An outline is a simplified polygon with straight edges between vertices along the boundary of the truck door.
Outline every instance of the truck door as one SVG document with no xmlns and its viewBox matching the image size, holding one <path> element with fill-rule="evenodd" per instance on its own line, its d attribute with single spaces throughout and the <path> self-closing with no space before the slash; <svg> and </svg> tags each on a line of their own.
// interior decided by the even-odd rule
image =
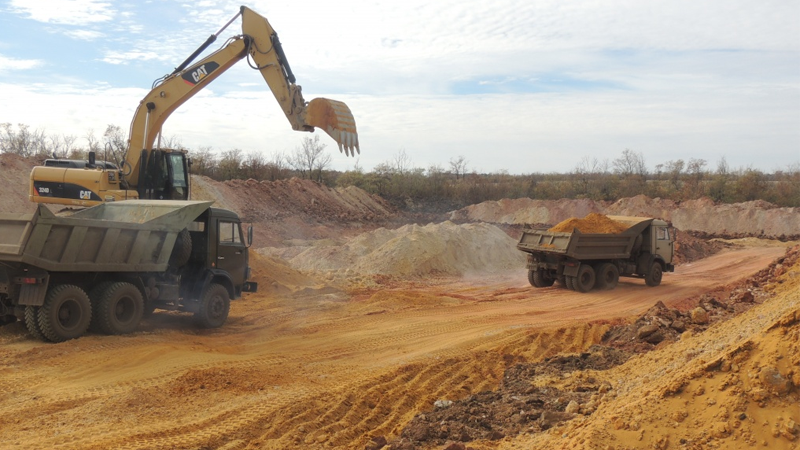
<svg viewBox="0 0 800 450">
<path fill-rule="evenodd" d="M 230 276 L 238 294 L 240 286 L 245 282 L 245 278 L 247 266 L 246 255 L 246 249 L 241 229 L 241 223 L 224 219 L 219 219 L 218 225 L 217 268 L 228 272 Z"/>
<path fill-rule="evenodd" d="M 672 263 L 674 249 L 673 248 L 673 239 L 670 238 L 668 227 L 664 226 L 654 226 L 655 238 L 655 254 L 659 255 L 668 263 Z"/>
</svg>

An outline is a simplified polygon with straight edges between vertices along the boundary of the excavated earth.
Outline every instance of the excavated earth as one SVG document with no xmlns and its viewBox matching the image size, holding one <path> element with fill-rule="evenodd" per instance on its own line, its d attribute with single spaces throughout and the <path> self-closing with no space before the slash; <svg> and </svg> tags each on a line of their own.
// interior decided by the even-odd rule
<svg viewBox="0 0 800 450">
<path fill-rule="evenodd" d="M 259 182 L 252 180 L 220 183 L 197 176 L 193 180 L 194 199 L 210 199 L 239 213 L 257 229 L 251 264 L 260 291 L 233 302 L 228 322 L 220 329 L 198 330 L 185 313 L 157 312 L 131 334 L 117 337 L 93 334 L 55 345 L 31 339 L 20 322 L 0 327 L 0 447 L 14 449 L 549 449 L 800 449 L 800 248 L 795 241 L 800 225 L 799 211 L 758 202 L 717 206 L 705 200 L 677 204 L 641 196 L 616 202 L 508 200 L 477 205 L 450 213 L 450 221 L 417 224 L 379 198 L 354 188 L 330 189 L 308 181 Z M 550 226 L 591 213 L 611 215 L 650 215 L 668 220 L 678 229 L 677 268 L 653 289 L 637 279 L 622 279 L 616 290 L 581 294 L 556 287 L 536 289 L 528 285 L 523 258 L 514 247 L 522 226 Z M 0 212 L 31 212 L 25 189 L 31 162 L 11 155 L 0 155 L 0 181 L 9 188 L 0 197 Z"/>
</svg>

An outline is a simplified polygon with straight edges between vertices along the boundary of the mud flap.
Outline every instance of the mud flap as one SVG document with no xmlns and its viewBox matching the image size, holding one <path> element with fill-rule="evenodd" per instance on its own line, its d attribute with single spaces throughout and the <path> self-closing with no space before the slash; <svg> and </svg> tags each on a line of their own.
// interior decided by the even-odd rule
<svg viewBox="0 0 800 450">
<path fill-rule="evenodd" d="M 43 306 L 49 282 L 49 274 L 45 272 L 44 274 L 30 275 L 26 277 L 16 277 L 14 281 L 20 285 L 18 304 L 28 306 Z"/>
<path fill-rule="evenodd" d="M 579 263 L 568 263 L 563 265 L 563 275 L 568 276 L 577 276 L 580 265 Z"/>
</svg>

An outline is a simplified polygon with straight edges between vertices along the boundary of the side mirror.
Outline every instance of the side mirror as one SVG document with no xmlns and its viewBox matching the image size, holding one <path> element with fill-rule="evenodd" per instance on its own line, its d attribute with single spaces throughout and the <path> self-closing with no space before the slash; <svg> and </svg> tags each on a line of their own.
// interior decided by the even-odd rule
<svg viewBox="0 0 800 450">
<path fill-rule="evenodd" d="M 95 167 L 96 161 L 96 155 L 94 151 L 90 151 L 88 154 L 88 159 L 89 167 Z"/>
<path fill-rule="evenodd" d="M 248 227 L 247 232 L 247 247 L 249 247 L 252 245 L 253 239 L 253 227 L 251 223 Z"/>
</svg>

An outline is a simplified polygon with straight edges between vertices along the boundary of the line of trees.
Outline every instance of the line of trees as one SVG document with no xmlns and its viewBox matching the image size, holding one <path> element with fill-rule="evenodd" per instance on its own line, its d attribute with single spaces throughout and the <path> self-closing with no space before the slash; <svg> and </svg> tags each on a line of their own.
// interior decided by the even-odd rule
<svg viewBox="0 0 800 450">
<path fill-rule="evenodd" d="M 525 197 L 543 199 L 578 198 L 609 201 L 641 194 L 680 201 L 708 197 L 716 202 L 729 203 L 762 200 L 781 206 L 800 207 L 800 162 L 770 174 L 751 168 L 732 169 L 723 157 L 712 170 L 704 159 L 671 160 L 649 169 L 641 152 L 626 149 L 615 159 L 582 158 L 570 173 L 512 175 L 505 171 L 497 173 L 480 173 L 469 169 L 469 161 L 463 156 L 452 157 L 446 166 L 432 165 L 427 168 L 417 168 L 403 149 L 367 173 L 356 161 L 353 169 L 342 172 L 329 170 L 332 158 L 316 135 L 303 138 L 300 146 L 290 153 L 275 152 L 268 154 L 257 152 L 246 154 L 238 149 L 215 152 L 210 146 L 190 150 L 192 172 L 218 180 L 247 179 L 273 181 L 295 177 L 306 178 L 331 186 L 356 186 L 386 199 L 402 208 L 439 210 L 460 207 L 488 200 Z M 85 159 L 89 151 L 95 151 L 98 155 L 109 154 L 113 160 L 120 160 L 126 147 L 126 139 L 121 127 L 109 125 L 99 139 L 91 130 L 84 135 L 85 146 L 78 146 L 78 137 L 51 135 L 19 123 L 16 127 L 3 122 L 0 126 L 0 152 L 40 159 L 51 157 Z M 164 147 L 183 148 L 178 139 L 161 139 Z"/>
</svg>

